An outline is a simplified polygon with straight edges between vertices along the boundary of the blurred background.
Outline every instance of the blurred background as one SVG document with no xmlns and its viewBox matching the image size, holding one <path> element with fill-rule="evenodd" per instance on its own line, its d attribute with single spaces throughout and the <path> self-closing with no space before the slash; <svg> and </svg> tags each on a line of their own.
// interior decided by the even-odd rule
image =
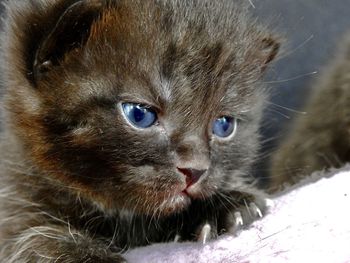
<svg viewBox="0 0 350 263">
<path fill-rule="evenodd" d="M 263 151 L 266 158 L 262 158 L 257 168 L 257 175 L 263 178 L 266 173 L 266 162 L 268 156 L 278 143 L 287 133 L 294 117 L 301 115 L 302 108 L 310 93 L 312 81 L 321 73 L 327 62 L 335 56 L 335 52 L 345 32 L 350 30 L 350 0 L 245 0 L 251 2 L 251 10 L 260 20 L 268 23 L 285 40 L 280 58 L 269 71 L 266 81 L 271 89 L 271 95 L 269 107 L 266 111 L 264 124 L 262 130 L 264 144 Z M 0 0 L 1 4 L 5 0 Z"/>
<path fill-rule="evenodd" d="M 350 0 L 251 0 L 252 10 L 259 19 L 270 24 L 275 31 L 281 35 L 285 41 L 279 59 L 269 71 L 266 81 L 271 89 L 270 103 L 266 111 L 265 118 L 262 129 L 263 143 L 262 156 L 267 157 L 262 159 L 257 168 L 257 176 L 265 178 L 268 157 L 281 140 L 287 135 L 295 117 L 302 116 L 303 107 L 309 96 L 312 88 L 318 88 L 311 85 L 324 70 L 329 61 L 336 56 L 336 52 L 344 35 L 350 31 Z"/>
</svg>

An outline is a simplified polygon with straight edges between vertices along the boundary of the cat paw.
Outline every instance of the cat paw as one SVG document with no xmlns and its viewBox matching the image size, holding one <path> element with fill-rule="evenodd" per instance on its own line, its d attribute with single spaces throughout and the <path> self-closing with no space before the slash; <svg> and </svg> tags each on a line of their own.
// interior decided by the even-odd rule
<svg viewBox="0 0 350 263">
<path fill-rule="evenodd" d="M 211 240 L 215 239 L 219 236 L 225 233 L 237 234 L 241 230 L 245 229 L 255 221 L 263 217 L 272 203 L 268 199 L 260 198 L 255 198 L 248 203 L 246 202 L 242 205 L 229 211 L 222 212 L 220 215 L 221 218 L 217 218 L 217 220 L 211 222 L 216 222 L 214 223 L 206 222 L 198 227 L 197 231 L 196 240 L 201 243 L 204 244 Z"/>
<path fill-rule="evenodd" d="M 253 222 L 263 217 L 266 213 L 271 205 L 271 201 L 268 199 L 256 197 L 249 202 L 245 202 L 244 204 L 230 212 L 226 212 L 226 218 L 224 221 L 224 227 L 221 231 L 235 234 L 241 230 L 246 228 L 250 226 Z"/>
<path fill-rule="evenodd" d="M 217 205 L 203 206 L 202 209 L 193 209 L 194 213 L 189 213 L 185 219 L 181 220 L 181 226 L 172 240 L 175 242 L 190 241 L 196 241 L 204 244 L 211 240 L 215 239 L 219 236 L 225 233 L 237 234 L 241 230 L 245 229 L 253 222 L 263 217 L 271 205 L 271 201 L 265 198 L 241 193 L 232 195 L 231 199 L 226 198 L 227 203 L 217 202 Z"/>
</svg>

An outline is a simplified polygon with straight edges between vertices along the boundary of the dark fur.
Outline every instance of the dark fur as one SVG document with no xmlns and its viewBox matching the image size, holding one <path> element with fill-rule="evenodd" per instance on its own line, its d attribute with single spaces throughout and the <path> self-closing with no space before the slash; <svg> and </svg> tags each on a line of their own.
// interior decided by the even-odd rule
<svg viewBox="0 0 350 263">
<path fill-rule="evenodd" d="M 350 161 L 350 51 L 350 39 L 348 35 L 341 43 L 340 49 L 330 65 L 326 67 L 320 77 L 313 86 L 313 93 L 310 100 L 307 104 L 305 109 L 306 115 L 299 116 L 291 129 L 290 134 L 273 155 L 271 167 L 271 191 L 280 190 L 284 184 L 288 185 L 296 183 L 302 178 L 310 174 L 315 171 L 319 171 L 333 167 L 338 168 Z"/>
<path fill-rule="evenodd" d="M 3 81 L 5 88 L 5 129 L 0 150 L 1 155 L 0 262 L 118 262 L 123 260 L 117 252 L 124 248 L 171 240 L 179 233 L 184 241 L 196 239 L 198 227 L 207 221 L 216 226 L 218 231 L 230 227 L 229 214 L 254 199 L 254 194 L 258 193 L 250 175 L 252 163 L 259 147 L 257 134 L 266 92 L 260 81 L 265 68 L 277 53 L 278 45 L 272 35 L 253 21 L 240 1 L 221 1 L 131 0 L 109 1 L 39 0 L 17 1 L 8 1 L 2 45 Z M 158 112 L 160 125 L 144 130 L 136 130 L 124 120 L 119 107 L 121 101 L 145 103 L 153 106 Z M 209 168 L 198 184 L 199 190 L 190 202 L 184 202 L 178 195 L 185 186 L 184 176 L 177 171 L 176 167 Z M 219 140 L 210 133 L 213 119 L 231 113 L 241 120 L 236 136 L 230 140 Z"/>
</svg>

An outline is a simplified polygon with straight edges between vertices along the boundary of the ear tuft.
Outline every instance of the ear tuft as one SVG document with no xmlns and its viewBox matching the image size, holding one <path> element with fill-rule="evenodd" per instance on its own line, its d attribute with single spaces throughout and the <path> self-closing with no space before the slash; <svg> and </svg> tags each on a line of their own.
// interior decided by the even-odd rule
<svg viewBox="0 0 350 263">
<path fill-rule="evenodd" d="M 272 37 L 265 37 L 267 38 L 263 38 L 261 42 L 261 54 L 263 66 L 263 69 L 265 69 L 269 63 L 275 59 L 278 53 L 280 48 L 280 44 L 277 40 Z"/>
<path fill-rule="evenodd" d="M 66 53 L 76 48 L 82 47 L 88 38 L 92 23 L 98 18 L 101 12 L 103 5 L 102 1 L 96 0 L 83 0 L 74 3 L 67 8 L 60 16 L 56 23 L 47 36 L 43 40 L 36 52 L 35 59 L 33 63 L 35 81 L 36 80 L 40 79 L 45 73 L 49 71 L 55 66 L 59 64 L 60 59 L 62 59 Z M 45 21 L 41 22 L 45 24 Z"/>
</svg>

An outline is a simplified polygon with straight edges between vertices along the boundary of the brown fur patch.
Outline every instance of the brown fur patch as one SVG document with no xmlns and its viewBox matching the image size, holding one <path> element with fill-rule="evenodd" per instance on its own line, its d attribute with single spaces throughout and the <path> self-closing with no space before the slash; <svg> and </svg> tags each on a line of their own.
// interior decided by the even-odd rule
<svg viewBox="0 0 350 263">
<path fill-rule="evenodd" d="M 25 213 L 28 217 L 16 218 L 19 228 L 12 229 L 9 223 L 0 228 L 0 257 L 0 261 L 12 263 L 23 258 L 8 258 L 17 253 L 15 243 L 7 240 L 20 240 L 21 257 L 36 262 L 43 259 L 34 253 L 35 248 L 44 256 L 56 259 L 65 254 L 69 258 L 102 262 L 121 261 L 120 256 L 112 252 L 120 248 L 170 240 L 179 232 L 187 239 L 193 239 L 194 229 L 206 219 L 217 223 L 220 228 L 226 219 L 216 219 L 220 215 L 225 216 L 228 206 L 234 209 L 243 204 L 242 198 L 252 199 L 251 195 L 239 193 L 242 186 L 254 193 L 256 186 L 250 184 L 250 172 L 258 147 L 258 132 L 265 93 L 261 85 L 262 70 L 275 54 L 275 48 L 268 52 L 262 43 L 270 34 L 250 19 L 244 8 L 234 1 L 117 0 L 113 1 L 34 0 L 8 2 L 9 13 L 2 41 L 3 73 L 6 90 L 6 136 L 1 147 L 12 151 L 1 159 L 1 190 L 10 185 L 14 195 L 21 199 L 15 207 L 6 196 L 1 204 L 1 220 L 11 218 L 15 210 Z M 146 129 L 133 126 L 121 107 L 126 103 L 139 104 L 149 108 L 157 114 L 156 124 Z M 212 123 L 224 115 L 241 118 L 239 131 L 233 138 L 224 140 L 213 134 Z M 186 180 L 176 167 L 206 170 L 199 181 L 197 192 L 190 197 L 185 194 Z M 35 236 L 28 226 L 36 227 L 45 235 Z M 33 250 L 23 251 L 31 243 Z M 275 46 L 272 38 L 267 48 Z M 229 196 L 224 200 L 220 200 L 221 195 Z"/>
</svg>

